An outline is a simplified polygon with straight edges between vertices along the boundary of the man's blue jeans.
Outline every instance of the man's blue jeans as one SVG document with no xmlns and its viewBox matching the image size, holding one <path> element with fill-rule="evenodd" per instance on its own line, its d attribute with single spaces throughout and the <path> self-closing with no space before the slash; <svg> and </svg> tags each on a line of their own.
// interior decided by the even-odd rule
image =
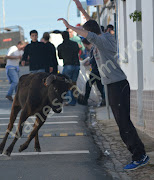
<svg viewBox="0 0 154 180">
<path fill-rule="evenodd" d="M 16 92 L 19 79 L 19 71 L 16 69 L 10 68 L 12 69 L 8 69 L 7 75 L 8 75 L 10 82 L 11 85 L 8 91 L 7 95 L 12 96 L 14 91 Z"/>
<path fill-rule="evenodd" d="M 74 82 L 76 82 L 78 78 L 79 74 L 80 66 L 70 65 L 65 65 L 63 69 L 62 75 L 63 74 L 67 76 Z M 66 96 L 70 96 L 72 101 L 68 104 L 72 105 L 75 105 L 76 103 L 76 99 L 73 95 L 73 91 L 71 90 L 70 92 L 69 90 Z"/>
<path fill-rule="evenodd" d="M 40 70 L 35 70 L 29 71 L 32 73 L 33 73 L 45 72 L 45 69 L 38 69 Z"/>
</svg>

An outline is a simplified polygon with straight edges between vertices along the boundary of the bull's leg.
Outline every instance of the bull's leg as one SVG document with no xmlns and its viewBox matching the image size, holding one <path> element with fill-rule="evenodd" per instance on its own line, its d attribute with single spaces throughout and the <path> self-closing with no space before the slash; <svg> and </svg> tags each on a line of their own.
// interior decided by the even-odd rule
<svg viewBox="0 0 154 180">
<path fill-rule="evenodd" d="M 17 141 L 22 135 L 22 131 L 24 124 L 24 123 L 26 120 L 30 115 L 28 115 L 27 108 L 25 108 L 21 113 L 20 119 L 18 124 L 18 128 L 16 132 L 15 137 L 10 145 L 5 152 L 6 155 L 10 156 L 11 153 L 13 149 L 15 144 Z"/>
<path fill-rule="evenodd" d="M 9 121 L 8 127 L 6 131 L 6 133 L 0 145 L 0 155 L 2 153 L 5 146 L 6 142 L 7 139 L 9 134 L 11 131 L 13 127 L 13 125 L 19 112 L 21 109 L 22 108 L 18 105 L 15 105 L 15 100 L 12 106 L 10 118 L 10 123 Z"/>
<path fill-rule="evenodd" d="M 41 150 L 38 136 L 38 132 L 37 132 L 35 137 L 35 141 L 34 150 L 37 152 L 41 152 Z M 38 120 L 37 117 L 33 127 L 35 127 L 35 125 L 38 125 Z"/>
<path fill-rule="evenodd" d="M 19 151 L 20 152 L 26 149 L 33 138 L 37 135 L 37 139 L 38 137 L 38 131 L 44 123 L 47 117 L 48 116 L 46 116 L 42 114 L 41 114 L 43 118 L 43 122 L 42 120 L 38 118 L 36 119 L 37 121 L 37 123 L 35 123 L 34 127 L 26 142 L 22 145 L 20 146 Z"/>
<path fill-rule="evenodd" d="M 34 148 L 36 152 L 41 152 L 41 150 L 38 136 L 38 131 L 35 136 L 35 144 Z"/>
</svg>

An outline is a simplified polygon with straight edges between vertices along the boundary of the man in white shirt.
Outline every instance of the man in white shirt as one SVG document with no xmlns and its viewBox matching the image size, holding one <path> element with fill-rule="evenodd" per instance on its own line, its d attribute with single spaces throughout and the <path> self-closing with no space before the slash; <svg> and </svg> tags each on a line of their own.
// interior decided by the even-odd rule
<svg viewBox="0 0 154 180">
<path fill-rule="evenodd" d="M 9 82 L 11 85 L 6 96 L 7 99 L 11 101 L 13 101 L 12 95 L 15 90 L 15 93 L 17 89 L 17 85 L 19 80 L 19 63 L 23 54 L 24 46 L 25 48 L 26 44 L 24 41 L 19 41 L 17 45 L 15 46 L 10 47 L 7 54 L 6 59 L 7 59 L 6 70 L 7 75 Z"/>
</svg>

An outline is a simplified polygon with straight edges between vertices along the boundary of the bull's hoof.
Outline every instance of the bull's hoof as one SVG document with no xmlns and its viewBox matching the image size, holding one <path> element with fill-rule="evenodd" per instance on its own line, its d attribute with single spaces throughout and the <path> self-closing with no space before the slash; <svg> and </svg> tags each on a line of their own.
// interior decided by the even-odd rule
<svg viewBox="0 0 154 180">
<path fill-rule="evenodd" d="M 4 152 L 5 155 L 10 156 L 11 154 L 11 152 L 7 150 Z"/>
<path fill-rule="evenodd" d="M 26 149 L 27 149 L 28 145 L 24 145 L 24 144 L 20 146 L 19 151 L 20 152 L 21 152 Z"/>
<path fill-rule="evenodd" d="M 4 145 L 2 143 L 0 146 L 0 154 L 2 154 L 4 149 Z"/>
<path fill-rule="evenodd" d="M 41 148 L 34 148 L 35 152 L 41 152 Z"/>
<path fill-rule="evenodd" d="M 0 149 L 0 154 L 4 153 L 3 152 L 3 149 Z"/>
</svg>

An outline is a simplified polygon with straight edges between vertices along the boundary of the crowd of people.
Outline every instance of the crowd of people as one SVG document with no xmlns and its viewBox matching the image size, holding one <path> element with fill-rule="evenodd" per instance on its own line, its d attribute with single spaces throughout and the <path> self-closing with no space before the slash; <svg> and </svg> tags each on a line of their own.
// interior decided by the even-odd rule
<svg viewBox="0 0 154 180">
<path fill-rule="evenodd" d="M 59 59 L 62 59 L 64 64 L 62 73 L 68 76 L 72 81 L 75 86 L 79 75 L 80 65 L 80 60 L 85 52 L 88 53 L 89 59 L 84 65 L 91 65 L 92 69 L 89 76 L 89 80 L 86 82 L 85 89 L 85 94 L 82 100 L 79 101 L 80 104 L 87 105 L 92 85 L 95 81 L 102 97 L 102 105 L 105 105 L 104 85 L 107 85 L 108 91 L 109 103 L 118 126 L 121 137 L 128 149 L 132 154 L 132 162 L 124 167 L 125 170 L 133 170 L 146 164 L 149 160 L 149 158 L 146 154 L 144 145 L 139 137 L 135 128 L 130 119 L 130 87 L 125 74 L 118 63 L 117 49 L 116 45 L 117 45 L 114 33 L 114 27 L 109 24 L 104 31 L 104 27 L 100 27 L 96 21 L 91 19 L 82 6 L 79 0 L 73 0 L 78 8 L 86 18 L 87 22 L 84 24 L 82 29 L 71 25 L 63 18 L 59 18 L 58 20 L 63 22 L 66 27 L 66 31 L 62 32 L 63 43 L 60 44 L 57 48 Z M 10 48 L 7 55 L 7 63 L 6 68 L 9 81 L 11 85 L 6 98 L 12 101 L 12 97 L 13 91 L 16 91 L 17 85 L 19 78 L 19 61 L 24 66 L 26 62 L 29 62 L 30 73 L 44 72 L 56 74 L 58 69 L 58 64 L 56 56 L 56 50 L 53 44 L 49 42 L 49 33 L 45 32 L 40 43 L 38 40 L 38 33 L 35 29 L 30 32 L 31 43 L 27 45 L 23 42 L 19 42 L 17 45 Z M 70 102 L 66 102 L 66 105 L 75 106 L 77 101 L 73 94 L 73 90 L 69 90 L 68 94 L 71 98 Z M 74 34 L 74 32 L 82 37 L 82 39 Z"/>
</svg>

